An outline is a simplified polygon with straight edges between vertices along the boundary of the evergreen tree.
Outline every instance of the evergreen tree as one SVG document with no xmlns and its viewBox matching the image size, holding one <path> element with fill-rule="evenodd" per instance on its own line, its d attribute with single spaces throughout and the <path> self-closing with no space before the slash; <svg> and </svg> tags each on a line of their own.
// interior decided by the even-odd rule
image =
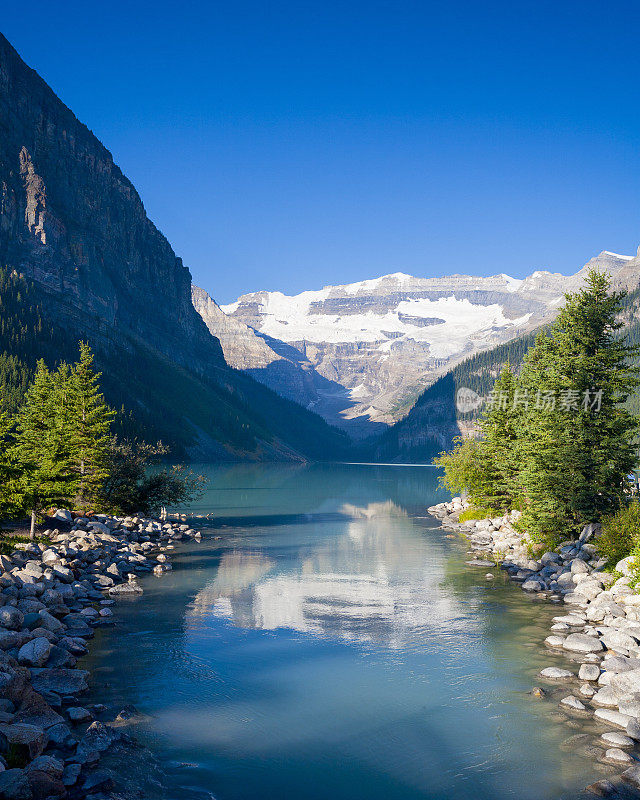
<svg viewBox="0 0 640 800">
<path fill-rule="evenodd" d="M 523 411 L 518 382 L 508 362 L 503 368 L 495 383 L 489 402 L 479 424 L 482 435 L 482 448 L 484 452 L 484 460 L 490 469 L 489 484 L 486 493 L 486 506 L 509 511 L 516 506 L 520 495 L 518 478 L 519 464 L 517 445 L 520 421 Z"/>
<path fill-rule="evenodd" d="M 85 511 L 94 504 L 99 496 L 101 487 L 108 474 L 108 462 L 110 450 L 110 426 L 115 414 L 106 404 L 100 390 L 99 382 L 100 374 L 95 372 L 93 366 L 94 357 L 88 344 L 80 341 L 80 358 L 71 371 L 68 383 L 69 395 L 65 402 L 68 419 L 67 424 L 69 435 L 69 454 L 73 470 L 77 480 L 76 507 Z"/>
<path fill-rule="evenodd" d="M 638 349 L 624 343 L 618 334 L 621 324 L 618 320 L 624 293 L 610 293 L 610 281 L 605 275 L 592 271 L 587 276 L 585 289 L 566 296 L 566 304 L 549 330 L 537 337 L 535 346 L 526 356 L 520 381 L 528 402 L 527 412 L 521 416 L 519 455 L 523 461 L 520 477 L 526 499 L 524 526 L 531 533 L 543 539 L 563 538 L 587 522 L 596 521 L 619 506 L 628 488 L 628 476 L 635 463 L 638 421 L 623 405 L 638 384 L 638 368 L 631 362 Z"/>
<path fill-rule="evenodd" d="M 17 481 L 20 471 L 11 454 L 10 448 L 11 434 L 14 424 L 12 418 L 5 412 L 0 412 L 0 520 L 13 513 L 20 508 L 20 502 L 21 498 Z"/>
<path fill-rule="evenodd" d="M 60 389 L 54 376 L 41 359 L 37 364 L 34 380 L 27 391 L 23 405 L 17 414 L 15 440 L 9 451 L 11 459 L 19 465 L 21 473 L 17 481 L 17 487 L 21 497 L 22 510 L 31 514 L 31 539 L 35 538 L 35 525 L 38 514 L 49 506 L 67 502 L 74 496 L 75 482 L 65 442 L 66 427 L 64 418 L 59 409 Z"/>
</svg>

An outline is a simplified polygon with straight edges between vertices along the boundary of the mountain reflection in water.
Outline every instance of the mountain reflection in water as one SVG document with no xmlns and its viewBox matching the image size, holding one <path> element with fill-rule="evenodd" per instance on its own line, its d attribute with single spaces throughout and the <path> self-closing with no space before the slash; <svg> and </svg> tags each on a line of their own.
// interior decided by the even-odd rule
<svg viewBox="0 0 640 800">
<path fill-rule="evenodd" d="M 442 566 L 436 562 L 426 564 L 414 559 L 415 537 L 407 525 L 393 526 L 393 518 L 407 519 L 406 512 L 391 501 L 364 506 L 342 505 L 341 512 L 352 519 L 346 526 L 346 533 L 327 544 L 323 542 L 302 556 L 299 562 L 282 567 L 259 551 L 233 550 L 222 555 L 216 576 L 196 596 L 187 614 L 187 625 L 210 614 L 228 620 L 238 627 L 272 630 L 279 628 L 395 647 L 404 646 L 427 628 L 446 627 L 448 635 L 456 630 L 455 621 L 463 625 L 463 614 L 455 597 L 441 586 L 444 576 Z"/>
</svg>

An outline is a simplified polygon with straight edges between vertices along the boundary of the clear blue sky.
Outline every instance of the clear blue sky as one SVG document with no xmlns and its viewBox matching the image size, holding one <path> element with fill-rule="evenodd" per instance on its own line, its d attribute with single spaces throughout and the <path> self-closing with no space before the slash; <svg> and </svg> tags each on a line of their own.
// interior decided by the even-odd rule
<svg viewBox="0 0 640 800">
<path fill-rule="evenodd" d="M 0 30 L 107 147 L 140 192 L 148 212 L 200 283 L 222 303 L 261 287 L 291 292 L 402 271 L 425 277 L 458 272 L 523 275 L 539 267 L 571 273 L 602 248 L 632 254 L 640 242 L 640 5 L 637 1 L 501 2 L 257 2 L 201 0 L 105 3 L 35 1 L 3 4 Z"/>
</svg>

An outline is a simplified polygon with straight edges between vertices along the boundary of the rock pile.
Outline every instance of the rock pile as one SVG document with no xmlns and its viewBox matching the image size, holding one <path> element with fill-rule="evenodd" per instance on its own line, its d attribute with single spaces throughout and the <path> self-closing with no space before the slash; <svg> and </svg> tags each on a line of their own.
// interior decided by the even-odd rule
<svg viewBox="0 0 640 800">
<path fill-rule="evenodd" d="M 497 564 L 526 591 L 568 606 L 565 612 L 554 617 L 550 634 L 544 644 L 552 651 L 580 664 L 577 672 L 552 666 L 542 670 L 540 677 L 548 681 L 575 682 L 576 689 L 561 700 L 560 705 L 564 710 L 583 716 L 589 716 L 614 730 L 601 735 L 606 748 L 602 762 L 630 767 L 620 777 L 628 786 L 640 791 L 640 769 L 635 754 L 626 751 L 640 744 L 640 596 L 631 586 L 629 558 L 616 564 L 617 579 L 612 573 L 602 571 L 607 562 L 599 556 L 596 544 L 599 528 L 597 524 L 586 525 L 577 540 L 565 541 L 555 549 L 533 559 L 526 537 L 512 527 L 521 515 L 515 511 L 502 517 L 459 523 L 459 517 L 466 505 L 458 496 L 450 502 L 430 507 L 429 512 L 441 520 L 443 526 L 463 533 L 472 545 L 474 558 L 467 563 L 480 566 Z M 591 791 L 602 796 L 618 797 L 620 788 L 601 780 Z"/>
<path fill-rule="evenodd" d="M 98 626 L 114 624 L 111 607 L 118 597 L 137 595 L 143 591 L 136 579 L 142 573 L 162 574 L 172 568 L 167 555 L 176 542 L 201 536 L 186 524 L 163 522 L 138 516 L 121 518 L 103 515 L 76 518 L 67 510 L 58 510 L 55 516 L 60 528 L 43 533 L 42 542 L 23 545 L 9 555 L 0 555 L 0 799 L 31 800 L 46 798 L 95 796 L 109 789 L 110 779 L 95 767 L 104 751 L 124 737 L 119 730 L 95 718 L 102 708 L 84 708 L 78 696 L 88 689 L 89 672 L 76 668 L 77 659 L 87 653 L 87 643 Z"/>
</svg>

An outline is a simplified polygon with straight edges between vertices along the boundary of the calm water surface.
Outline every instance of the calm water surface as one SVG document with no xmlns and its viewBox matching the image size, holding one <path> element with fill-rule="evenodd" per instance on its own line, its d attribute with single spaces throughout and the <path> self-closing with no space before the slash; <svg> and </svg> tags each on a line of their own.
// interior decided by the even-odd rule
<svg viewBox="0 0 640 800">
<path fill-rule="evenodd" d="M 216 513 L 216 527 L 205 530 L 202 542 L 176 548 L 172 574 L 143 579 L 144 597 L 116 605 L 117 626 L 98 633 L 86 664 L 95 671 L 95 699 L 133 704 L 146 715 L 135 733 L 168 762 L 171 798 L 343 800 L 484 799 L 540 800 L 573 796 L 576 790 L 603 776 L 602 768 L 564 741 L 583 730 L 556 711 L 556 701 L 539 703 L 528 695 L 541 667 L 554 663 L 542 646 L 554 609 L 531 600 L 494 569 L 495 579 L 487 582 L 485 568 L 467 568 L 464 542 L 446 536 L 424 509 L 447 496 L 437 492 L 436 472 L 432 468 L 352 465 L 314 466 L 236 466 L 198 467 L 212 478 L 207 494 L 193 510 Z"/>
</svg>

